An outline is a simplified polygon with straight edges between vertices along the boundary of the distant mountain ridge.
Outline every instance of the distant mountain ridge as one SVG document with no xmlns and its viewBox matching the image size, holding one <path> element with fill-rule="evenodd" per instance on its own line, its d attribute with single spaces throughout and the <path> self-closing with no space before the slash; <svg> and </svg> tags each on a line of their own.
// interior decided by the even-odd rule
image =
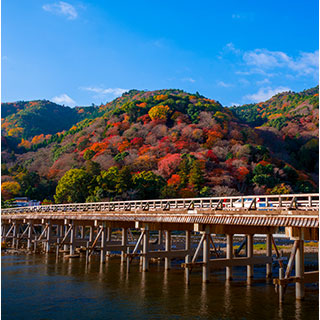
<svg viewBox="0 0 320 320">
<path fill-rule="evenodd" d="M 62 106 L 47 100 L 37 100 L 33 101 L 22 101 L 10 103 L 1 103 L 2 125 L 3 134 L 5 135 L 27 139 L 40 134 L 53 134 L 71 128 L 76 123 L 86 118 L 92 118 L 99 115 L 99 107 L 79 107 L 73 108 Z"/>
</svg>

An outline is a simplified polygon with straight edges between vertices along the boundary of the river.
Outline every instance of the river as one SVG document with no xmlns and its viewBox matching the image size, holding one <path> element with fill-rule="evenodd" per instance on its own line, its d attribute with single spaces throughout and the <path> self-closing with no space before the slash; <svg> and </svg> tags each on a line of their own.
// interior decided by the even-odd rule
<svg viewBox="0 0 320 320">
<path fill-rule="evenodd" d="M 126 264 L 121 265 L 119 257 L 110 258 L 106 264 L 100 265 L 98 257 L 94 257 L 87 267 L 84 257 L 77 259 L 60 259 L 56 261 L 55 255 L 31 255 L 2 255 L 2 319 L 25 319 L 80 319 L 235 319 L 302 319 L 319 319 L 319 305 L 318 285 L 312 284 L 306 286 L 306 299 L 301 302 L 295 301 L 294 286 L 289 286 L 285 296 L 285 302 L 279 307 L 278 297 L 271 282 L 266 283 L 264 267 L 254 267 L 255 276 L 251 284 L 247 284 L 245 267 L 234 268 L 234 280 L 229 283 L 225 282 L 225 273 L 222 269 L 211 274 L 211 283 L 202 284 L 200 270 L 193 270 L 190 285 L 185 285 L 183 272 L 176 263 L 170 271 L 165 272 L 162 263 L 151 263 L 149 272 L 140 273 L 138 261 L 132 264 L 129 273 L 126 272 Z M 317 254 L 306 254 L 306 262 L 317 261 Z M 278 272 L 274 266 L 274 276 Z"/>
</svg>

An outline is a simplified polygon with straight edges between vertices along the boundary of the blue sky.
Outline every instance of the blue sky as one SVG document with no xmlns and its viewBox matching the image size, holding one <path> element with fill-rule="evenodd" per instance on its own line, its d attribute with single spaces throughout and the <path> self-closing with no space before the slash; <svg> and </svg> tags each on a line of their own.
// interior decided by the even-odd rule
<svg viewBox="0 0 320 320">
<path fill-rule="evenodd" d="M 48 99 L 68 106 L 99 104 L 113 99 L 128 89 L 150 90 L 168 88 L 178 88 L 193 93 L 197 91 L 228 106 L 266 100 L 277 92 L 289 90 L 298 91 L 318 85 L 318 0 L 300 1 L 296 0 L 268 1 L 190 1 L 186 0 L 138 1 L 91 1 L 11 0 L 2 2 L 2 101 Z"/>
</svg>

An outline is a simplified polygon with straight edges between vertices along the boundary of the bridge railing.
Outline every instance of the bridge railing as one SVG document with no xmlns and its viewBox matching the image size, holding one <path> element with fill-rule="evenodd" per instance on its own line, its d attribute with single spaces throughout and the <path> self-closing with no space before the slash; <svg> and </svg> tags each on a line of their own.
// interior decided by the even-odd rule
<svg viewBox="0 0 320 320">
<path fill-rule="evenodd" d="M 44 205 L 28 207 L 19 207 L 2 209 L 2 215 L 17 214 L 40 213 L 88 213 L 92 212 L 96 213 L 101 212 L 130 212 L 143 211 L 147 212 L 158 211 L 179 211 L 194 212 L 198 209 L 205 210 L 223 210 L 227 211 L 246 210 L 292 210 L 296 209 L 307 210 L 319 210 L 319 194 L 312 194 L 268 195 L 237 196 L 223 197 L 197 198 L 165 199 L 145 200 L 137 200 L 121 201 L 69 204 Z"/>
</svg>

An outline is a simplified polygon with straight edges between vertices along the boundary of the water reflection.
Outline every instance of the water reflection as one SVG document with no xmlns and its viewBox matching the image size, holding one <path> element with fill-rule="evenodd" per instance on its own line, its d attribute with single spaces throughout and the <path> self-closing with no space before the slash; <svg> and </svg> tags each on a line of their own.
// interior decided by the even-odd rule
<svg viewBox="0 0 320 320">
<path fill-rule="evenodd" d="M 289 287 L 283 304 L 279 306 L 278 296 L 273 289 L 273 284 L 266 285 L 264 279 L 266 270 L 257 268 L 254 281 L 246 282 L 244 277 L 242 282 L 234 280 L 230 282 L 225 280 L 224 276 L 211 276 L 211 282 L 207 284 L 201 282 L 201 272 L 194 271 L 191 275 L 191 285 L 185 282 L 184 271 L 173 268 L 169 271 L 164 269 L 163 265 L 151 264 L 149 272 L 139 272 L 139 263 L 134 263 L 130 274 L 126 270 L 126 263 L 121 264 L 119 258 L 113 256 L 106 264 L 100 264 L 99 256 L 94 256 L 88 265 L 84 259 L 65 259 L 61 254 L 57 263 L 55 255 L 29 255 L 25 257 L 17 256 L 4 256 L 2 263 L 2 301 L 3 319 L 59 319 L 59 312 L 64 312 L 64 319 L 104 319 L 107 314 L 109 319 L 126 319 L 136 317 L 136 319 L 241 319 L 254 320 L 259 319 L 279 319 L 283 320 L 296 319 L 301 320 L 308 319 L 318 319 L 318 293 L 315 286 L 308 289 L 305 301 L 295 301 L 294 287 Z M 55 313 L 47 314 L 47 310 L 56 309 Z M 94 310 L 91 315 L 89 311 Z"/>
<path fill-rule="evenodd" d="M 201 296 L 200 301 L 201 301 L 200 305 L 200 309 L 199 309 L 201 317 L 202 316 L 207 316 L 208 314 L 208 295 L 207 297 L 208 284 L 206 283 L 202 283 L 201 292 Z"/>
<path fill-rule="evenodd" d="M 301 300 L 296 300 L 295 307 L 295 320 L 301 320 L 302 318 L 302 304 Z"/>
<path fill-rule="evenodd" d="M 233 313 L 232 312 L 231 293 L 231 282 L 227 280 L 225 283 L 225 288 L 224 301 L 224 305 L 225 313 L 228 317 L 229 313 Z"/>
</svg>

